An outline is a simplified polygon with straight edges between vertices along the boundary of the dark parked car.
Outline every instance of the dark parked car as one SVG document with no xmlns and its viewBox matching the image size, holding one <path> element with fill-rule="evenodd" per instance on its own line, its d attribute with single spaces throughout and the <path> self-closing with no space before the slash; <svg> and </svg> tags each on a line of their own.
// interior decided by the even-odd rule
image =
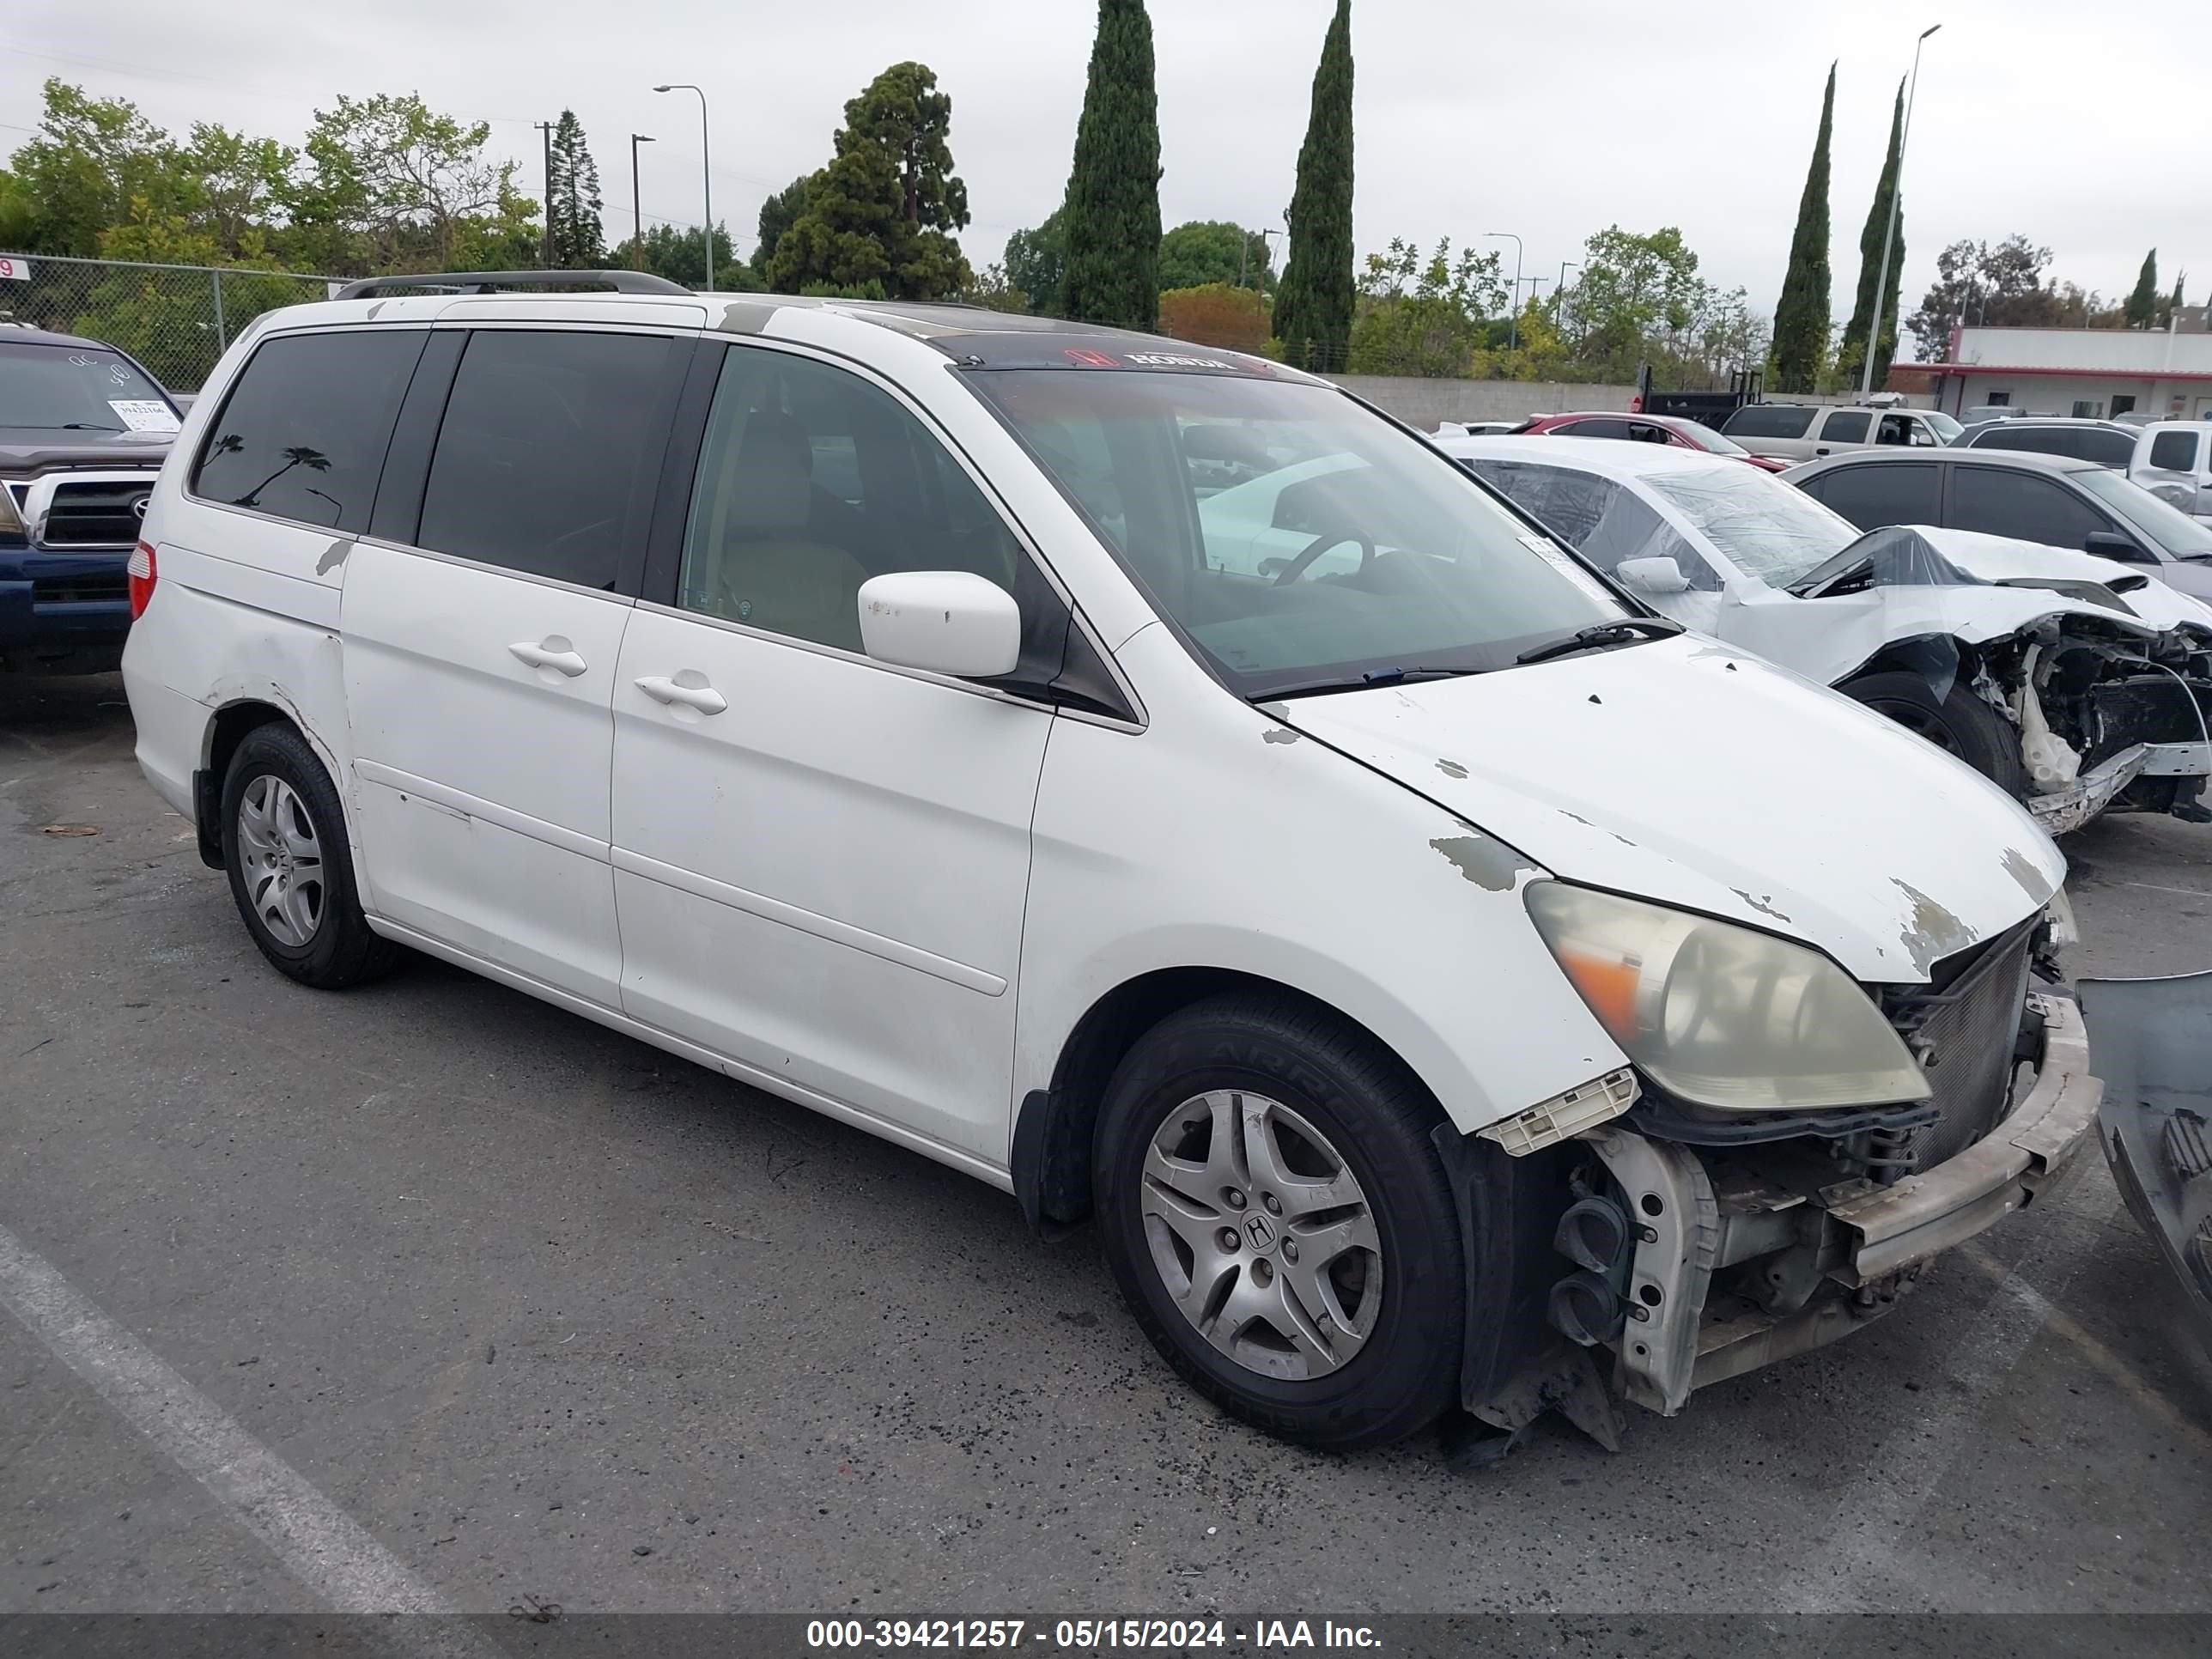
<svg viewBox="0 0 2212 1659">
<path fill-rule="evenodd" d="M 2070 457 L 2124 471 L 2131 460 L 2139 434 L 2137 428 L 2115 422 L 2095 419 L 2060 417 L 2018 417 L 1984 422 L 1966 428 L 1952 443 L 1956 447 L 2026 452 Z"/>
<path fill-rule="evenodd" d="M 1930 452 L 1856 452 L 1796 467 L 1783 476 L 1863 530 L 1893 525 L 1927 525 L 1972 531 L 2070 549 L 2142 566 L 2178 590 L 2212 603 L 2212 530 L 2105 467 L 2091 461 L 2007 450 L 1947 448 Z"/>
<path fill-rule="evenodd" d="M 0 328 L 0 668 L 40 672 L 96 672 L 115 668 L 130 623 L 127 570 L 149 493 L 179 427 L 179 410 L 165 392 L 130 356 L 93 340 L 28 329 Z"/>
</svg>

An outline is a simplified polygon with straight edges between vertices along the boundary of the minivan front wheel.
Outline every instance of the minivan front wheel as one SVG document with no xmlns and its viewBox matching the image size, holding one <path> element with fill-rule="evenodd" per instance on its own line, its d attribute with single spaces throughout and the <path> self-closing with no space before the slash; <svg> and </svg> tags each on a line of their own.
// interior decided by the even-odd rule
<svg viewBox="0 0 2212 1659">
<path fill-rule="evenodd" d="M 1464 1318 L 1464 1274 L 1455 1208 L 1428 1133 L 1438 1118 L 1434 1104 L 1393 1055 L 1323 1011 L 1275 997 L 1240 994 L 1212 1000 L 1171 1016 L 1138 1042 L 1116 1071 L 1100 1115 L 1095 1170 L 1097 1209 L 1109 1264 L 1140 1326 L 1176 1370 L 1234 1414 L 1273 1433 L 1318 1447 L 1348 1448 L 1395 1441 L 1431 1422 L 1455 1398 Z"/>
<path fill-rule="evenodd" d="M 378 977 L 396 963 L 403 950 L 370 931 L 358 902 L 344 819 L 336 788 L 309 744 L 291 726 L 274 722 L 254 728 L 240 744 L 226 773 L 221 806 L 224 862 L 234 902 L 255 943 L 271 963 L 289 976 L 318 988 L 338 988 Z"/>
</svg>

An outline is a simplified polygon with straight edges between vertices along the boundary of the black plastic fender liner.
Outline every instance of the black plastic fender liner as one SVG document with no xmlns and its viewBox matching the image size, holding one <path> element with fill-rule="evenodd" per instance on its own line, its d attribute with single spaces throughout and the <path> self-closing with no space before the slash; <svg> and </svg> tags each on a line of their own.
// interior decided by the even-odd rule
<svg viewBox="0 0 2212 1659">
<path fill-rule="evenodd" d="M 1462 1404 L 1477 1415 L 1559 1346 L 1547 1318 L 1550 1287 L 1573 1265 L 1555 1251 L 1553 1241 L 1559 1218 L 1575 1197 L 1567 1179 L 1579 1150 L 1571 1142 L 1516 1158 L 1479 1137 L 1463 1134 L 1447 1121 L 1431 1133 L 1454 1196 L 1464 1255 L 1467 1297 L 1461 1388 Z"/>
<path fill-rule="evenodd" d="M 1034 1089 L 1025 1095 L 1018 1111 L 1010 1151 L 1010 1176 L 1026 1223 L 1037 1236 L 1049 1242 L 1066 1236 L 1090 1212 L 1087 1159 L 1071 1157 L 1063 1143 L 1073 1133 L 1068 1113 L 1060 1109 L 1054 1091 Z M 1070 1181 L 1070 1172 L 1081 1173 L 1083 1180 Z"/>
<path fill-rule="evenodd" d="M 219 871 L 225 868 L 221 843 L 221 798 L 222 777 L 210 769 L 196 769 L 191 776 L 198 854 L 204 866 Z"/>
</svg>

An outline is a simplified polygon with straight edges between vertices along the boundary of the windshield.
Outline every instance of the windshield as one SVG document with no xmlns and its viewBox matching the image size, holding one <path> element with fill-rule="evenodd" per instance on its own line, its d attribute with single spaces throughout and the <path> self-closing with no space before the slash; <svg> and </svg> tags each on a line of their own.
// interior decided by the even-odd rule
<svg viewBox="0 0 2212 1659">
<path fill-rule="evenodd" d="M 1786 587 L 1859 537 L 1857 527 L 1790 483 L 1749 466 L 1656 473 L 1641 482 L 1685 514 L 1697 531 L 1739 569 L 1778 587 Z"/>
<path fill-rule="evenodd" d="M 1943 443 L 1948 444 L 1959 436 L 1965 429 L 1960 422 L 1948 414 L 1939 410 L 1923 410 L 1923 417 L 1933 427 Z"/>
<path fill-rule="evenodd" d="M 2132 524 L 2149 540 L 2172 557 L 2191 560 L 2212 557 L 2212 530 L 2144 489 L 2112 471 L 2085 469 L 2072 474 L 2073 479 L 2094 497 Z"/>
<path fill-rule="evenodd" d="M 1512 515 L 1461 468 L 1331 387 L 1254 378 L 1102 369 L 975 371 L 971 380 L 1169 617 L 1240 693 L 1252 698 L 1428 671 L 1472 672 L 1506 667 L 1528 647 L 1632 613 L 1565 550 Z"/>
<path fill-rule="evenodd" d="M 0 428 L 40 430 L 176 431 L 179 419 L 162 392 L 126 360 L 114 352 L 88 347 L 71 347 L 0 341 Z"/>
<path fill-rule="evenodd" d="M 1744 456 L 1749 452 L 1716 430 L 1693 420 L 1685 419 L 1669 427 L 1691 446 L 1712 453 L 1735 456 Z"/>
</svg>

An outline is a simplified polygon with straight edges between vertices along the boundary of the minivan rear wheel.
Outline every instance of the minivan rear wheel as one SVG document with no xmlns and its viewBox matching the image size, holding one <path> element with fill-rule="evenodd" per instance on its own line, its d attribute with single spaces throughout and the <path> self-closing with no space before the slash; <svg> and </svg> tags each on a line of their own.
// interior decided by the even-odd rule
<svg viewBox="0 0 2212 1659">
<path fill-rule="evenodd" d="M 1923 676 L 1907 672 L 1889 671 L 1869 674 L 1843 684 L 1838 690 L 1960 759 L 2018 799 L 2027 798 L 2027 781 L 2018 732 L 1963 680 L 1956 680 L 1940 698 Z"/>
<path fill-rule="evenodd" d="M 293 979 L 319 988 L 341 988 L 382 975 L 400 960 L 404 948 L 371 932 L 358 902 L 344 819 L 336 788 L 312 748 L 294 727 L 274 722 L 254 728 L 240 744 L 227 770 L 222 798 L 222 846 L 234 900 L 255 943 L 271 963 Z"/>
<path fill-rule="evenodd" d="M 1315 1446 L 1346 1449 L 1396 1441 L 1432 1422 L 1454 1401 L 1462 1349 L 1465 1281 L 1455 1207 L 1429 1133 L 1441 1115 L 1395 1056 L 1322 1008 L 1265 994 L 1231 994 L 1176 1012 L 1139 1041 L 1115 1073 L 1100 1113 L 1094 1168 L 1096 1206 L 1108 1260 L 1139 1325 L 1183 1377 L 1237 1417 L 1279 1436 Z"/>
</svg>

